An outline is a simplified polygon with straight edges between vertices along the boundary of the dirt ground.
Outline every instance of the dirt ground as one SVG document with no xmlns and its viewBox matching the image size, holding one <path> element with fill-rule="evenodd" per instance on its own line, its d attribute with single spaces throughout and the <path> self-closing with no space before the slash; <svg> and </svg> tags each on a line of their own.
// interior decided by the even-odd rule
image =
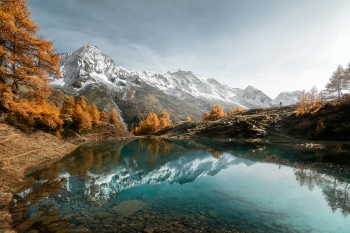
<svg viewBox="0 0 350 233">
<path fill-rule="evenodd" d="M 12 194 L 21 187 L 25 174 L 46 166 L 72 152 L 77 147 L 69 142 L 66 142 L 50 134 L 39 131 L 31 134 L 26 134 L 6 124 L 0 123 L 0 232 L 13 232 L 10 227 L 11 221 L 11 217 L 8 212 L 7 207 L 12 198 Z"/>
</svg>

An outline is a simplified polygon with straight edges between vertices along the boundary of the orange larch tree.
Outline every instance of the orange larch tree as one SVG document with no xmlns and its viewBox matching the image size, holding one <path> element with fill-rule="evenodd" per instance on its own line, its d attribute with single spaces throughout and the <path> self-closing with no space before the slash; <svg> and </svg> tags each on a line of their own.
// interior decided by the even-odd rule
<svg viewBox="0 0 350 233">
<path fill-rule="evenodd" d="M 226 117 L 226 115 L 223 108 L 220 104 L 216 104 L 209 113 L 207 112 L 203 115 L 202 119 L 204 120 L 211 121 L 215 121 Z"/>
<path fill-rule="evenodd" d="M 169 115 L 166 111 L 162 111 L 159 115 L 158 117 L 159 123 L 157 130 L 159 130 L 172 125 L 172 120 L 171 120 Z"/>
<path fill-rule="evenodd" d="M 81 105 L 77 104 L 76 105 L 73 116 L 73 121 L 76 128 L 78 132 L 80 132 L 86 130 L 91 129 L 92 123 L 90 114 L 82 109 Z"/>
<path fill-rule="evenodd" d="M 108 121 L 108 117 L 105 111 L 101 111 L 100 114 L 100 121 L 107 122 Z"/>
<path fill-rule="evenodd" d="M 111 111 L 109 119 L 109 123 L 118 127 L 120 126 L 121 122 L 118 112 L 117 113 L 116 109 L 113 108 Z"/>
<path fill-rule="evenodd" d="M 92 122 L 94 126 L 99 126 L 101 125 L 100 118 L 100 112 L 99 112 L 97 107 L 95 103 L 93 103 L 89 109 L 90 114 Z"/>
<path fill-rule="evenodd" d="M 74 111 L 76 107 L 76 105 L 75 101 L 73 97 L 66 97 L 62 106 L 61 110 L 61 114 L 65 114 L 72 115 L 74 114 Z"/>
<path fill-rule="evenodd" d="M 149 114 L 145 120 L 141 120 L 138 126 L 133 129 L 132 132 L 135 135 L 148 135 L 153 134 L 162 129 L 168 126 L 172 125 L 172 120 L 170 120 L 170 116 L 169 115 L 166 111 L 163 111 L 158 115 L 152 112 Z"/>
<path fill-rule="evenodd" d="M 243 110 L 245 109 L 240 106 L 236 106 L 226 114 L 228 115 L 226 116 L 232 116 L 232 115 L 237 113 L 245 111 Z"/>
<path fill-rule="evenodd" d="M 186 122 L 191 122 L 192 120 L 193 119 L 189 116 L 188 115 L 185 119 Z"/>
<path fill-rule="evenodd" d="M 1 0 L 0 3 L 0 107 L 4 110 L 26 121 L 31 124 L 36 123 L 43 124 L 51 128 L 55 128 L 63 124 L 59 117 L 59 110 L 47 103 L 47 98 L 50 92 L 47 83 L 48 73 L 59 76 L 58 63 L 59 65 L 59 55 L 55 54 L 53 47 L 53 42 L 47 40 L 42 36 L 38 34 L 38 26 L 31 20 L 29 9 L 25 0 Z"/>
</svg>

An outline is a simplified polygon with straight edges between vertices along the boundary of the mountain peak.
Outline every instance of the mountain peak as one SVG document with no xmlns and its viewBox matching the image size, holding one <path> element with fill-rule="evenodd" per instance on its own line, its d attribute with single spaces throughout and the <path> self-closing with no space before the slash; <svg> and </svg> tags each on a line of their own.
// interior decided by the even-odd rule
<svg viewBox="0 0 350 233">
<path fill-rule="evenodd" d="M 248 85 L 245 89 L 244 91 L 246 92 L 250 92 L 259 91 L 258 89 L 250 85 Z"/>
<path fill-rule="evenodd" d="M 103 54 L 103 53 L 97 46 L 89 44 L 87 44 L 81 47 L 81 48 L 77 50 L 80 53 L 98 53 Z"/>
</svg>

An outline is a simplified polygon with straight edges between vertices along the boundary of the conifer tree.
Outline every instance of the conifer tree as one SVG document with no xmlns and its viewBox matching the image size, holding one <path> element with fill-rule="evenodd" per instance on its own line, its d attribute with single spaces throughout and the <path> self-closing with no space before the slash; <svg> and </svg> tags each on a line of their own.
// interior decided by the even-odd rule
<svg viewBox="0 0 350 233">
<path fill-rule="evenodd" d="M 57 127 L 63 123 L 59 118 L 59 111 L 54 107 L 47 103 L 47 98 L 50 92 L 47 84 L 48 74 L 59 75 L 58 65 L 59 63 L 59 55 L 55 54 L 53 48 L 53 43 L 47 40 L 42 36 L 38 34 L 38 27 L 30 18 L 30 12 L 25 0 L 2 0 L 0 3 L 0 107 L 4 110 L 31 123 L 37 122 L 50 127 Z"/>
<path fill-rule="evenodd" d="M 88 105 L 85 97 L 84 96 L 80 96 L 77 101 L 77 104 L 81 106 L 80 107 L 83 109 L 81 110 L 88 111 Z"/>
<path fill-rule="evenodd" d="M 108 117 L 105 111 L 101 111 L 100 114 L 100 121 L 107 122 L 108 122 Z"/>
<path fill-rule="evenodd" d="M 344 85 L 343 83 L 344 90 L 350 90 L 350 63 L 348 63 L 347 67 L 344 71 Z"/>
<path fill-rule="evenodd" d="M 118 112 L 117 113 L 116 109 L 113 108 L 111 111 L 109 119 L 109 123 L 116 126 L 120 126 L 121 122 Z"/>
<path fill-rule="evenodd" d="M 61 114 L 65 114 L 72 115 L 74 114 L 74 111 L 76 106 L 75 101 L 73 97 L 66 97 L 64 101 L 63 105 L 61 109 Z"/>
<path fill-rule="evenodd" d="M 157 130 L 159 130 L 171 125 L 172 125 L 172 120 L 170 120 L 170 116 L 169 115 L 166 111 L 162 111 L 159 115 L 158 117 L 159 123 Z"/>
<path fill-rule="evenodd" d="M 309 111 L 313 112 L 314 111 L 316 110 L 319 105 L 321 101 L 320 99 L 320 95 L 317 88 L 314 85 L 308 94 L 309 106 Z"/>
<path fill-rule="evenodd" d="M 186 122 L 191 122 L 192 120 L 193 119 L 189 116 L 188 115 L 185 119 Z"/>
<path fill-rule="evenodd" d="M 99 112 L 95 103 L 93 103 L 89 109 L 89 111 L 93 125 L 96 126 L 97 126 L 101 125 L 100 118 L 100 112 Z"/>
<path fill-rule="evenodd" d="M 148 135 L 153 134 L 166 127 L 172 125 L 172 122 L 169 115 L 166 111 L 163 111 L 158 115 L 152 112 L 149 114 L 145 120 L 141 120 L 138 126 L 133 129 L 132 132 L 135 135 Z"/>
<path fill-rule="evenodd" d="M 207 112 L 203 115 L 202 119 L 205 120 L 211 121 L 215 121 L 226 117 L 226 115 L 223 108 L 220 104 L 216 104 L 209 113 Z"/>
<path fill-rule="evenodd" d="M 296 105 L 296 114 L 298 115 L 302 115 L 308 112 L 308 105 L 309 101 L 308 94 L 304 89 L 301 96 L 300 96 L 298 101 Z"/>
<path fill-rule="evenodd" d="M 74 111 L 73 118 L 74 124 L 75 124 L 78 131 L 78 132 L 82 132 L 80 131 L 91 129 L 92 124 L 90 115 L 86 110 L 85 112 L 79 104 L 76 104 L 75 110 Z"/>
<path fill-rule="evenodd" d="M 329 82 L 326 86 L 326 90 L 331 93 L 337 93 L 338 97 L 338 99 L 341 99 L 343 95 L 343 90 L 347 88 L 347 84 L 346 77 L 344 74 L 344 70 L 342 66 L 340 65 L 339 65 L 336 71 L 334 71 L 332 76 L 330 77 Z"/>
</svg>

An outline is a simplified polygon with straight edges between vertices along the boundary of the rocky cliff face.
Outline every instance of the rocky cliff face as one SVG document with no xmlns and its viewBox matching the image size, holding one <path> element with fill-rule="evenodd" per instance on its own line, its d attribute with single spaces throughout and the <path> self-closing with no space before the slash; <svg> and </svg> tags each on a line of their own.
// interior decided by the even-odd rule
<svg viewBox="0 0 350 233">
<path fill-rule="evenodd" d="M 68 95 L 73 96 L 84 95 L 87 99 L 89 103 L 95 102 L 99 108 L 108 111 L 114 108 L 120 111 L 122 116 L 129 127 L 150 112 L 159 112 L 165 109 L 168 111 L 174 120 L 182 120 L 187 116 L 194 118 L 200 118 L 204 111 L 208 111 L 214 104 L 219 103 L 229 110 L 236 106 L 241 106 L 244 108 L 258 108 L 275 106 L 275 102 L 261 91 L 251 86 L 243 90 L 238 88 L 232 88 L 222 84 L 214 79 L 205 79 L 199 75 L 195 74 L 190 71 L 185 71 L 179 70 L 173 73 L 169 72 L 162 74 L 154 72 L 138 72 L 130 70 L 116 64 L 109 56 L 105 54 L 95 46 L 90 45 L 86 45 L 81 48 L 73 52 L 62 54 L 61 58 L 60 69 L 63 78 L 54 78 L 50 84 L 53 87 L 61 89 Z"/>
</svg>

